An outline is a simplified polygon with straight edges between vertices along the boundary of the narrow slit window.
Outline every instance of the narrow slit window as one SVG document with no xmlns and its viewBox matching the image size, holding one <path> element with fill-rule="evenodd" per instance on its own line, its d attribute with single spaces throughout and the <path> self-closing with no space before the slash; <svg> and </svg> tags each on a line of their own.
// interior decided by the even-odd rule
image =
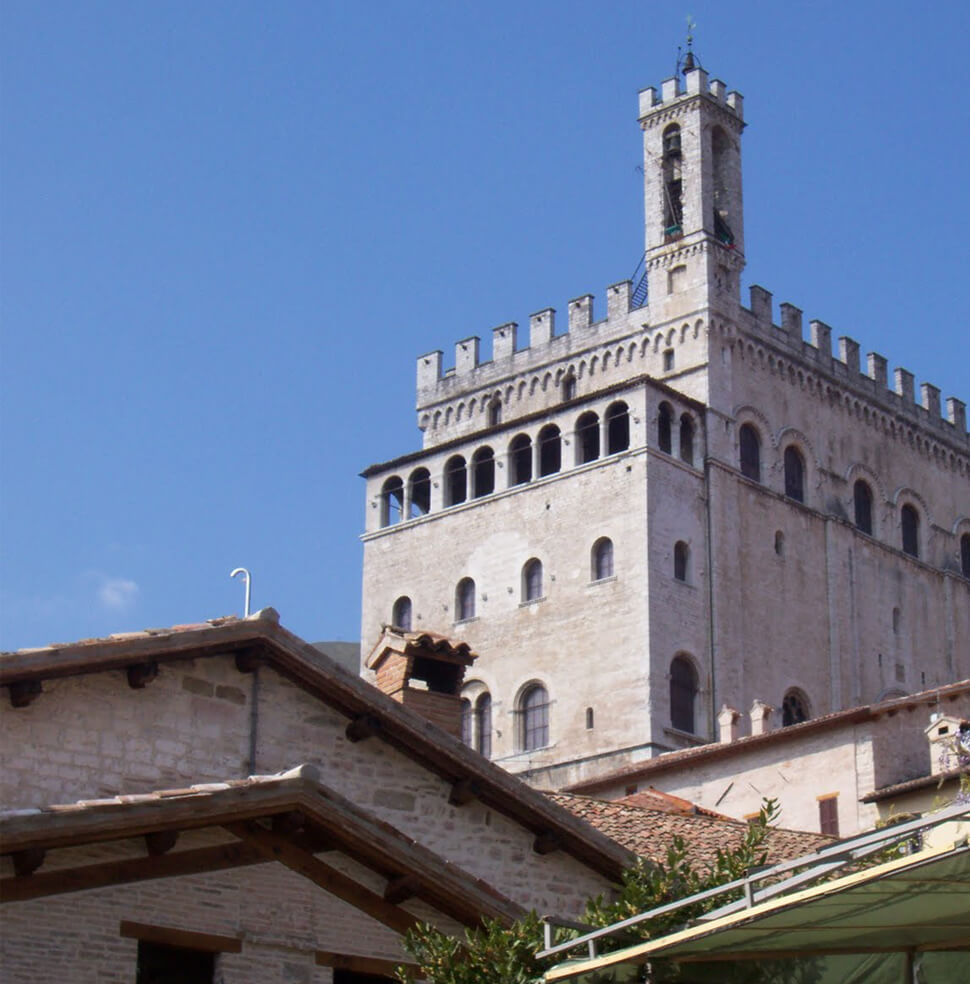
<svg viewBox="0 0 970 984">
<path fill-rule="evenodd" d="M 666 403 L 661 403 L 659 407 L 657 425 L 657 441 L 659 449 L 666 453 L 671 453 L 672 449 L 672 424 L 673 414 L 670 405 Z"/>
<path fill-rule="evenodd" d="M 698 689 L 697 674 L 690 660 L 682 656 L 676 656 L 670 665 L 670 706 L 671 724 L 675 729 L 690 733 L 695 733 L 695 706 Z"/>
<path fill-rule="evenodd" d="M 455 615 L 456 621 L 462 621 L 474 618 L 476 613 L 475 584 L 474 580 L 470 578 L 463 578 L 456 587 L 455 606 Z"/>
<path fill-rule="evenodd" d="M 530 602 L 540 600 L 543 596 L 543 570 L 541 561 L 533 557 L 524 565 L 522 576 L 522 602 Z"/>
<path fill-rule="evenodd" d="M 693 465 L 694 461 L 694 425 L 692 417 L 685 413 L 681 418 L 680 427 L 680 456 L 683 461 L 689 465 Z"/>
<path fill-rule="evenodd" d="M 799 502 L 804 502 L 804 475 L 805 471 L 804 460 L 799 450 L 793 446 L 785 448 L 784 457 L 785 496 Z"/>
<path fill-rule="evenodd" d="M 760 439 L 757 431 L 751 424 L 745 424 L 740 428 L 739 437 L 740 467 L 743 476 L 756 481 L 760 481 Z"/>
<path fill-rule="evenodd" d="M 873 530 L 872 515 L 873 498 L 871 489 L 865 481 L 860 479 L 855 482 L 853 490 L 854 506 L 854 523 L 857 529 L 866 534 L 871 535 Z"/>
<path fill-rule="evenodd" d="M 906 504 L 902 506 L 900 517 L 901 522 L 902 550 L 913 557 L 919 558 L 919 515 L 912 505 Z"/>
</svg>

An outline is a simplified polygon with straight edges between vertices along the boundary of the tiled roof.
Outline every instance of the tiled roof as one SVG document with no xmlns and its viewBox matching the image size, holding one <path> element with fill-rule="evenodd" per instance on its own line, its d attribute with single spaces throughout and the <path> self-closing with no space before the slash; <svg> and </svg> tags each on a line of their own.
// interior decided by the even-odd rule
<svg viewBox="0 0 970 984">
<path fill-rule="evenodd" d="M 649 786 L 646 790 L 640 790 L 635 793 L 622 797 L 615 801 L 627 805 L 655 811 L 687 815 L 699 815 L 722 820 L 731 820 L 735 819 L 728 816 L 693 803 L 688 800 Z"/>
<path fill-rule="evenodd" d="M 802 723 L 773 730 L 763 734 L 746 736 L 730 742 L 715 742 L 662 754 L 654 758 L 619 769 L 606 775 L 582 781 L 566 787 L 566 791 L 588 794 L 689 765 L 742 754 L 749 750 L 796 741 L 807 735 L 848 724 L 853 724 L 923 705 L 934 707 L 942 700 L 970 693 L 970 679 L 965 679 L 948 685 L 906 696 L 846 709 L 817 717 Z"/>
<path fill-rule="evenodd" d="M 619 801 L 608 801 L 567 793 L 546 793 L 548 797 L 637 854 L 660 862 L 677 834 L 684 839 L 690 861 L 694 866 L 703 868 L 713 862 L 717 849 L 738 846 L 748 826 L 743 821 L 702 815 L 691 815 L 643 808 Z M 791 859 L 810 853 L 832 842 L 832 838 L 824 835 L 773 828 L 768 838 L 768 862 L 773 863 Z"/>
<path fill-rule="evenodd" d="M 958 779 L 967 772 L 966 768 L 958 768 L 935 774 L 919 777 L 875 790 L 862 798 L 862 802 L 867 803 L 880 802 L 902 794 L 912 792 L 935 785 L 941 786 L 945 783 Z"/>
</svg>

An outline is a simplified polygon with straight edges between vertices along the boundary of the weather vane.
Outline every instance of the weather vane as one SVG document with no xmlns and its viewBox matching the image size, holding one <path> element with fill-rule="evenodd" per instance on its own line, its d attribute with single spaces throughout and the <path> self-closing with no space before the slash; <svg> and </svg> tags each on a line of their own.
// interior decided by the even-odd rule
<svg viewBox="0 0 970 984">
<path fill-rule="evenodd" d="M 687 33 L 686 37 L 687 49 L 686 54 L 681 57 L 681 49 L 678 47 L 677 74 L 686 74 L 696 67 L 700 67 L 700 62 L 696 59 L 692 50 L 692 46 L 694 38 L 694 32 L 697 25 L 692 15 L 687 15 Z"/>
</svg>

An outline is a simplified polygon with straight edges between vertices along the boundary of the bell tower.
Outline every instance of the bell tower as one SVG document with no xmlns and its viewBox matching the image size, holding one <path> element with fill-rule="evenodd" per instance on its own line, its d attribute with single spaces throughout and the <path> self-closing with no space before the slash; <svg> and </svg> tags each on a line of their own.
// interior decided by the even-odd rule
<svg viewBox="0 0 970 984">
<path fill-rule="evenodd" d="M 677 75 L 663 82 L 659 96 L 652 86 L 640 92 L 639 120 L 644 139 L 645 219 L 645 253 L 651 320 L 656 324 L 721 302 L 738 302 L 740 273 L 744 265 L 744 234 L 742 200 L 741 137 L 744 126 L 742 96 L 736 92 L 727 93 L 723 81 L 711 80 L 689 50 L 683 68 L 683 82 Z"/>
</svg>

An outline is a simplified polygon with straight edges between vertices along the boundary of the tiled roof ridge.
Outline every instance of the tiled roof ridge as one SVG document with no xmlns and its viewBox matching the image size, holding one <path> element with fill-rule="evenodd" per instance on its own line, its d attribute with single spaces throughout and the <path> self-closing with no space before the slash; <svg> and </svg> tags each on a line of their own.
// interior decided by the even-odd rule
<svg viewBox="0 0 970 984">
<path fill-rule="evenodd" d="M 942 772 L 915 777 L 892 785 L 878 788 L 861 798 L 861 802 L 866 803 L 878 802 L 899 794 L 917 790 L 935 784 L 942 784 L 959 778 L 964 775 L 970 774 L 970 768 L 961 766 Z"/>
</svg>

